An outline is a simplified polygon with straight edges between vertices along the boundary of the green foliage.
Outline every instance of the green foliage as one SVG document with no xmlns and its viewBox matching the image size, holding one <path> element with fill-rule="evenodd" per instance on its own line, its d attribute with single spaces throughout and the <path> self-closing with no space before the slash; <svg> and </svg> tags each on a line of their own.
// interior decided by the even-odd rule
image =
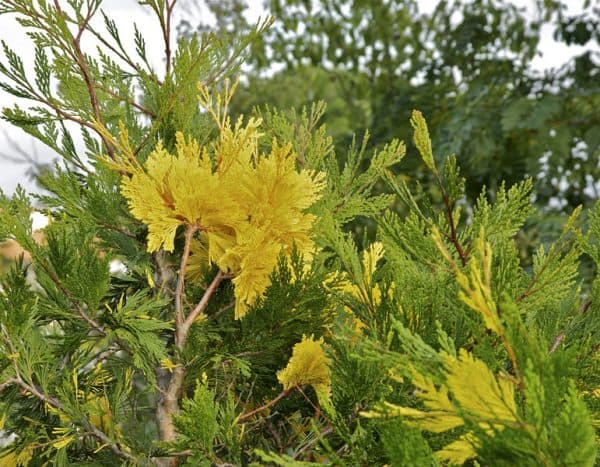
<svg viewBox="0 0 600 467">
<path fill-rule="evenodd" d="M 462 0 L 433 2 L 431 14 L 422 13 L 416 0 L 371 1 L 331 0 L 269 0 L 262 3 L 277 19 L 272 28 L 253 43 L 250 56 L 253 66 L 238 112 L 248 112 L 260 100 L 282 107 L 299 107 L 307 104 L 307 99 L 325 99 L 334 106 L 324 117 L 336 138 L 337 148 L 344 148 L 352 134 L 371 130 L 372 137 L 370 151 L 394 138 L 409 141 L 409 127 L 400 123 L 408 121 L 412 108 L 420 109 L 428 116 L 433 143 L 441 155 L 456 154 L 466 176 L 466 188 L 471 199 L 479 194 L 481 185 L 486 185 L 493 196 L 502 179 L 510 185 L 533 176 L 538 204 L 545 207 L 552 200 L 553 206 L 568 212 L 579 204 L 592 205 L 598 194 L 593 182 L 598 180 L 599 124 L 596 111 L 599 96 L 597 79 L 598 62 L 593 43 L 598 36 L 598 10 L 589 2 L 580 13 L 573 13 L 571 2 L 536 0 L 526 9 L 506 0 Z M 567 64 L 540 72 L 533 67 L 534 59 L 541 50 L 542 31 L 550 31 L 558 44 L 583 46 Z M 248 30 L 242 14 L 249 2 L 236 1 L 230 16 L 222 16 L 216 31 Z M 406 169 L 413 180 L 426 181 L 431 174 L 417 158 L 407 161 Z M 186 32 L 193 29 L 188 19 Z"/>
<path fill-rule="evenodd" d="M 279 110 L 256 100 L 255 120 L 228 121 L 232 88 L 225 79 L 237 70 L 245 45 L 253 46 L 269 19 L 243 38 L 210 34 L 182 38 L 173 51 L 167 43 L 164 72 L 150 68 L 143 35 L 135 29 L 131 54 L 113 21 L 103 13 L 104 31 L 98 31 L 91 17 L 100 11 L 100 1 L 69 1 L 65 7 L 29 0 L 5 0 L 0 12 L 17 14 L 37 46 L 34 75 L 26 74 L 20 56 L 4 45 L 3 89 L 34 101 L 29 108 L 4 109 L 4 117 L 56 150 L 63 160 L 38 178 L 46 191 L 33 202 L 23 190 L 0 196 L 0 239 L 19 243 L 24 252 L 0 281 L 0 428 L 17 436 L 0 451 L 0 464 L 13 465 L 430 465 L 595 465 L 600 413 L 600 206 L 575 210 L 561 228 L 557 241 L 539 243 L 529 264 L 517 242 L 535 211 L 532 180 L 501 184 L 473 199 L 475 165 L 458 169 L 463 153 L 443 158 L 447 148 L 419 111 L 412 114 L 413 140 L 421 158 L 397 138 L 380 145 L 385 132 L 379 127 L 374 151 L 369 149 L 369 132 L 336 146 L 331 134 L 345 138 L 351 125 L 343 121 L 330 133 L 320 121 L 327 115 L 322 101 L 299 110 Z M 220 193 L 207 230 L 202 206 L 174 206 L 184 197 L 206 189 L 208 182 L 179 169 L 200 161 L 207 177 L 225 184 L 227 171 L 247 167 L 230 193 L 265 196 L 261 211 L 230 203 L 241 213 L 235 223 L 217 222 L 228 199 Z M 413 3 L 392 11 L 392 2 L 358 3 L 349 24 L 359 32 L 393 40 L 396 28 L 384 20 L 379 32 L 356 15 L 369 11 L 378 22 L 389 14 L 415 33 L 421 24 Z M 137 205 L 173 228 L 174 249 L 148 252 L 149 221 L 135 213 L 131 194 L 120 189 L 138 175 Z M 272 180 L 321 190 L 299 215 L 267 190 Z M 477 2 L 467 18 L 453 31 L 441 51 L 478 58 L 486 49 L 465 50 L 462 36 L 494 34 L 469 28 L 487 2 Z M 534 49 L 519 12 L 499 2 L 491 15 L 507 14 L 517 26 L 513 39 L 502 33 L 499 41 L 528 58 Z M 239 288 L 258 277 L 266 284 L 239 320 L 234 312 Z M 174 1 L 140 2 L 155 14 L 168 41 Z M 294 239 L 274 254 L 275 267 L 259 267 L 275 235 Z M 372 70 L 375 96 L 394 57 L 382 55 L 383 63 Z M 79 39 L 92 36 L 101 43 L 97 59 L 82 53 Z M 30 217 L 35 206 L 49 216 L 49 226 L 33 233 Z M 235 243 L 260 221 L 266 241 Z M 292 366 L 306 378 L 283 383 L 282 370 Z M 422 185 L 413 183 L 411 168 L 423 162 Z M 566 40 L 581 42 L 586 34 L 564 30 Z M 186 137 L 184 155 L 176 154 L 179 130 Z M 77 124 L 86 149 L 76 149 Z M 336 2 L 325 2 L 325 14 L 335 13 Z M 206 113 L 196 104 L 199 92 L 208 108 Z M 243 251 L 249 244 L 266 251 Z M 433 17 L 451 7 L 443 3 Z M 268 216 L 279 212 L 288 222 Z M 467 128 L 453 137 L 468 137 Z M 370 229 L 361 238 L 360 224 Z M 249 177 L 262 176 L 253 186 Z"/>
</svg>

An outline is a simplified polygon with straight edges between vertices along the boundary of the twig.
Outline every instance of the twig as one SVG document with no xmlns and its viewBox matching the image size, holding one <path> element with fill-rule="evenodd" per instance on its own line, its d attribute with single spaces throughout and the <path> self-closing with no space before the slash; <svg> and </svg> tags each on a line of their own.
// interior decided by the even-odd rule
<svg viewBox="0 0 600 467">
<path fill-rule="evenodd" d="M 156 118 L 156 113 L 138 103 L 126 96 L 123 96 L 115 92 L 99 83 L 95 82 L 95 86 L 102 91 L 105 92 L 114 98 L 127 103 L 141 112 L 153 118 Z"/>
<path fill-rule="evenodd" d="M 206 290 L 202 298 L 193 310 L 192 310 L 183 323 L 180 330 L 180 339 L 181 345 L 185 344 L 185 341 L 190 328 L 199 315 L 204 312 L 208 305 L 210 299 L 223 280 L 227 278 L 220 270 Z"/>
<path fill-rule="evenodd" d="M 56 274 L 47 267 L 42 261 L 35 263 L 40 266 L 47 276 L 54 282 L 57 287 L 71 302 L 77 311 L 80 317 L 85 321 L 95 330 L 102 335 L 106 336 L 106 332 L 101 325 L 92 318 L 88 316 L 80 303 L 74 298 L 72 296 L 70 292 L 62 283 Z"/>
<path fill-rule="evenodd" d="M 298 456 L 311 447 L 318 441 L 323 438 L 329 434 L 333 432 L 333 426 L 330 425 L 326 427 L 319 433 L 319 436 L 314 438 L 297 451 L 294 454 L 293 459 L 297 459 Z"/>
<path fill-rule="evenodd" d="M 175 292 L 175 319 L 176 329 L 175 342 L 178 348 L 182 348 L 183 347 L 180 341 L 181 337 L 180 330 L 185 320 L 183 310 L 183 296 L 185 284 L 185 274 L 190 251 L 192 238 L 194 234 L 199 228 L 191 224 L 186 227 L 184 248 L 181 260 Z"/>
<path fill-rule="evenodd" d="M 292 387 L 284 390 L 280 393 L 273 399 L 267 403 L 249 412 L 244 413 L 238 417 L 238 421 L 243 421 L 271 407 L 284 398 L 293 391 L 297 387 Z"/>
<path fill-rule="evenodd" d="M 566 336 L 566 333 L 562 330 L 556 337 L 549 349 L 548 352 L 550 354 L 554 353 L 558 348 Z"/>
<path fill-rule="evenodd" d="M 448 220 L 450 227 L 450 233 L 448 237 L 458 253 L 463 267 L 466 266 L 467 260 L 467 255 L 463 249 L 458 239 L 455 222 L 453 215 L 453 210 L 447 193 L 436 170 L 435 175 L 439 185 L 441 192 Z"/>
<path fill-rule="evenodd" d="M 8 387 L 15 384 L 18 384 L 18 380 L 15 378 L 11 378 L 0 384 L 0 392 L 7 388 Z"/>
<path fill-rule="evenodd" d="M 156 133 L 162 121 L 171 110 L 177 101 L 181 92 L 183 92 L 183 87 L 179 85 L 169 97 L 165 106 L 161 108 L 159 113 L 150 128 L 137 146 L 134 151 L 134 155 L 137 155 Z M 186 72 L 184 80 L 188 78 L 188 76 L 195 68 L 202 58 L 207 47 L 207 45 L 203 44 L 194 61 Z"/>
<path fill-rule="evenodd" d="M 566 331 L 563 330 L 557 335 L 549 349 L 548 352 L 550 354 L 554 353 L 562 343 L 566 336 Z M 582 306 L 580 314 L 585 314 L 589 309 L 592 303 L 592 300 L 587 300 Z"/>
<path fill-rule="evenodd" d="M 173 0 L 170 4 L 168 0 L 165 1 L 166 11 L 166 20 L 164 25 L 163 34 L 165 45 L 166 66 L 166 70 L 165 81 L 170 73 L 171 63 L 171 49 L 170 45 L 171 33 L 171 24 L 172 12 L 177 0 Z"/>
<path fill-rule="evenodd" d="M 543 265 L 538 272 L 532 279 L 530 283 L 525 290 L 520 296 L 515 299 L 515 303 L 518 303 L 529 297 L 531 295 L 539 291 L 546 284 L 543 281 L 540 286 L 536 288 L 536 285 L 539 285 L 540 276 L 541 277 L 549 266 L 551 262 L 556 256 L 561 254 L 565 250 L 567 246 L 567 241 L 558 248 L 550 252 L 551 254 L 547 256 L 545 261 Z"/>
<path fill-rule="evenodd" d="M 97 95 L 94 87 L 94 83 L 84 57 L 80 43 L 82 35 L 92 17 L 94 12 L 92 8 L 88 8 L 86 16 L 79 27 L 76 37 L 69 33 L 71 37 L 75 61 L 80 70 L 87 89 L 94 117 L 98 123 L 102 124 L 103 120 Z M 114 160 L 115 154 L 114 149 L 110 141 L 103 135 L 99 133 L 110 158 Z M 66 19 L 68 18 L 60 7 L 58 0 L 54 0 L 54 5 L 58 12 Z"/>
<path fill-rule="evenodd" d="M 209 315 L 208 319 L 210 320 L 214 320 L 220 316 L 220 315 L 229 310 L 235 306 L 235 300 L 222 307 L 214 313 L 210 315 Z"/>
</svg>

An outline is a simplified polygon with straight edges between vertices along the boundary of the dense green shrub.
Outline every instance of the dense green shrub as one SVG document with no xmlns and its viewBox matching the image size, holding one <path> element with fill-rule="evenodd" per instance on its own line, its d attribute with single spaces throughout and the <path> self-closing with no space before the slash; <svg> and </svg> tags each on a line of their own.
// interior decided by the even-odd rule
<svg viewBox="0 0 600 467">
<path fill-rule="evenodd" d="M 533 212 L 530 181 L 500 189 L 493 204 L 482 194 L 471 209 L 464 201 L 464 183 L 454 157 L 434 158 L 425 118 L 415 110 L 411 120 L 416 146 L 437 187 L 412 194 L 401 175 L 405 145 L 396 139 L 365 161 L 365 136 L 339 155 L 320 120 L 323 104 L 292 114 L 267 108 L 233 122 L 227 113 L 236 85 L 228 79 L 236 70 L 247 40 L 269 25 L 267 21 L 238 43 L 224 43 L 211 34 L 180 41 L 175 51 L 170 48 L 170 20 L 175 0 L 142 1 L 157 15 L 166 43 L 166 67 L 160 74 L 149 66 L 142 33 L 136 32 L 133 56 L 123 43 L 114 23 L 104 15 L 104 33 L 92 25 L 101 1 L 70 0 L 67 7 L 36 0 L 3 0 L 0 12 L 16 14 L 36 45 L 35 76 L 29 77 L 19 55 L 4 45 L 2 89 L 35 104 L 3 110 L 3 117 L 47 144 L 62 157 L 56 167 L 39 178 L 45 194 L 36 196 L 36 206 L 51 218 L 42 242 L 35 242 L 29 220 L 34 201 L 21 190 L 0 199 L 0 238 L 16 240 L 29 254 L 30 262 L 17 261 L 3 279 L 0 300 L 0 412 L 4 432 L 15 436 L 0 454 L 3 465 L 313 465 L 436 465 L 444 463 L 498 465 L 593 465 L 595 461 L 600 389 L 599 346 L 600 278 L 584 281 L 579 276 L 580 258 L 600 263 L 600 204 L 588 212 L 574 211 L 555 244 L 539 246 L 530 271 L 522 266 L 514 238 Z M 344 228 L 358 218 L 369 218 L 376 226 L 377 241 L 358 245 Z M 97 58 L 83 53 L 82 42 L 91 37 L 100 42 Z M 373 194 L 376 183 L 388 185 L 388 194 Z M 406 206 L 406 217 L 389 208 L 398 202 Z"/>
</svg>

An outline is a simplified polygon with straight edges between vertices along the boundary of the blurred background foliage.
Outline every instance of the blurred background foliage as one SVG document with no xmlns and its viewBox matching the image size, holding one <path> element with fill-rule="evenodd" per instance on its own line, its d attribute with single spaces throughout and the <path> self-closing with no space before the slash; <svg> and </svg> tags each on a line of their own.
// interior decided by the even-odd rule
<svg viewBox="0 0 600 467">
<path fill-rule="evenodd" d="M 410 144 L 408 120 L 412 109 L 420 109 L 427 117 L 439 160 L 455 153 L 467 181 L 467 198 L 474 200 L 485 186 L 492 200 L 502 179 L 510 185 L 527 177 L 535 178 L 536 204 L 544 209 L 546 222 L 550 212 L 569 212 L 577 205 L 589 206 L 598 195 L 600 140 L 600 93 L 598 40 L 600 33 L 600 4 L 587 0 L 581 13 L 569 15 L 566 0 L 532 0 L 533 9 L 521 8 L 506 0 L 441 0 L 430 14 L 420 13 L 418 0 L 265 0 L 264 9 L 276 17 L 273 27 L 252 44 L 245 72 L 245 84 L 235 100 L 236 112 L 247 114 L 258 104 L 284 108 L 299 108 L 321 99 L 328 103 L 325 121 L 341 154 L 347 149 L 354 134 L 360 136 L 369 128 L 371 150 L 397 136 Z M 531 64 L 539 49 L 542 29 L 551 29 L 556 42 L 588 46 L 558 69 L 536 70 Z M 240 34 L 252 27 L 244 17 L 247 4 L 244 0 L 207 0 L 207 5 L 216 18 L 216 33 L 224 36 Z M 409 156 L 401 168 L 403 175 L 428 188 L 431 184 L 419 158 Z M 181 34 L 213 28 L 199 15 L 192 14 L 178 26 Z"/>
</svg>

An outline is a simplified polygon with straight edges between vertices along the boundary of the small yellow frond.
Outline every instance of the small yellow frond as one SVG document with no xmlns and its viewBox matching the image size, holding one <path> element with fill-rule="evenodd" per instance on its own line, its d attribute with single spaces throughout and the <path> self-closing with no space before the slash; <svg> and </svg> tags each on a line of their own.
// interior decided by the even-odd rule
<svg viewBox="0 0 600 467">
<path fill-rule="evenodd" d="M 323 339 L 316 340 L 312 337 L 308 338 L 304 336 L 301 342 L 295 344 L 292 354 L 287 366 L 276 375 L 278 379 L 285 389 L 289 389 L 296 386 L 311 385 L 317 392 L 329 398 L 331 382 L 329 363 L 328 359 L 323 348 Z"/>
<path fill-rule="evenodd" d="M 464 411 L 478 420 L 491 423 L 498 422 L 513 422 L 517 420 L 516 413 L 516 404 L 514 396 L 514 386 L 507 378 L 497 379 L 483 361 L 475 358 L 464 349 L 460 349 L 458 359 L 445 354 L 445 365 L 448 371 L 447 380 L 447 385 L 456 401 Z"/>
<path fill-rule="evenodd" d="M 25 467 L 29 465 L 29 463 L 33 456 L 34 449 L 35 449 L 33 445 L 26 446 L 18 453 L 14 450 L 7 452 L 4 456 L 0 458 L 0 467 Z"/>
<path fill-rule="evenodd" d="M 373 242 L 368 248 L 363 251 L 363 268 L 365 283 L 370 285 L 371 281 L 371 278 L 375 272 L 377 263 L 383 258 L 384 252 L 384 248 L 382 242 Z"/>
<path fill-rule="evenodd" d="M 441 460 L 446 461 L 453 465 L 462 465 L 469 459 L 477 456 L 476 448 L 479 444 L 477 438 L 471 434 L 468 434 L 461 437 L 455 441 L 447 445 L 442 449 L 436 452 L 436 454 Z"/>
<path fill-rule="evenodd" d="M 518 422 L 513 383 L 505 378 L 497 378 L 483 361 L 475 358 L 465 350 L 461 348 L 458 358 L 447 354 L 443 354 L 446 377 L 445 383 L 437 387 L 431 378 L 421 374 L 415 367 L 411 368 L 412 382 L 417 389 L 417 395 L 429 410 L 425 411 L 409 407 L 403 407 L 388 403 L 383 404 L 373 411 L 362 413 L 366 418 L 400 416 L 410 425 L 436 433 L 444 432 L 464 425 L 466 419 L 477 423 L 493 437 L 494 430 L 502 430 L 504 426 Z M 475 456 L 479 440 L 473 433 L 468 433 L 436 453 L 443 459 L 460 465 L 467 459 Z"/>
<path fill-rule="evenodd" d="M 161 360 L 161 367 L 171 372 L 175 369 L 181 365 L 175 364 L 170 358 L 166 357 Z"/>
<path fill-rule="evenodd" d="M 70 435 L 68 436 L 62 437 L 52 442 L 52 446 L 56 449 L 59 450 L 64 448 L 76 440 L 76 436 L 74 435 Z"/>
<path fill-rule="evenodd" d="M 433 172 L 437 172 L 434 161 L 431 142 L 426 121 L 421 112 L 413 109 L 410 122 L 414 130 L 413 140 L 426 166 Z"/>
<path fill-rule="evenodd" d="M 207 244 L 208 241 L 206 235 L 202 235 L 200 239 L 196 238 L 192 239 L 190 247 L 190 256 L 188 260 L 187 267 L 185 272 L 186 278 L 196 283 L 200 283 L 204 279 L 206 274 L 209 272 L 210 268 L 209 256 Z"/>
</svg>

